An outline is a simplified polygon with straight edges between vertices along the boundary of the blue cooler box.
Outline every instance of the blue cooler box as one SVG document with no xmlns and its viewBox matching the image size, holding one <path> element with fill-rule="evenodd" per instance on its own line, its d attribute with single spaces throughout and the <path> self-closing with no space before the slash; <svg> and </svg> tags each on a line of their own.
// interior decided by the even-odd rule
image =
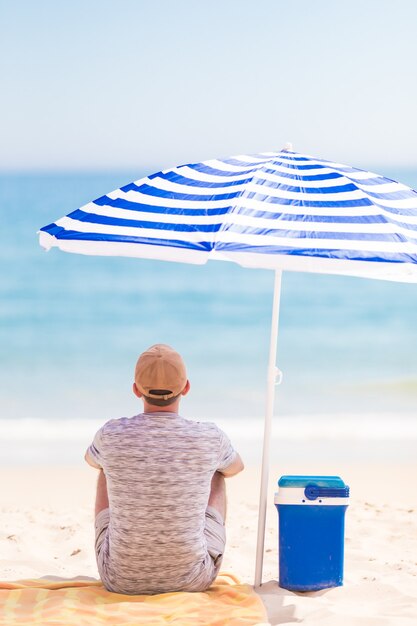
<svg viewBox="0 0 417 626">
<path fill-rule="evenodd" d="M 349 488 L 339 476 L 282 476 L 278 482 L 278 491 L 275 495 L 275 503 L 277 507 L 279 519 L 279 585 L 284 588 L 296 591 L 310 591 L 343 585 L 344 537 L 344 526 L 345 512 L 349 502 Z"/>
</svg>

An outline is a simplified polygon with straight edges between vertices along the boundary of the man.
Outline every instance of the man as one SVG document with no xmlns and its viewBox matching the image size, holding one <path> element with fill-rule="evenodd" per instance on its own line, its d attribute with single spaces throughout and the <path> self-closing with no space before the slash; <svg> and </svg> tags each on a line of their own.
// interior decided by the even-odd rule
<svg viewBox="0 0 417 626">
<path fill-rule="evenodd" d="M 99 572 L 104 585 L 110 591 L 128 594 L 151 594 L 178 591 L 201 591 L 207 589 L 218 574 L 225 546 L 226 491 L 224 478 L 235 475 L 243 469 L 243 463 L 227 437 L 215 424 L 186 420 L 178 414 L 181 397 L 189 393 L 190 385 L 182 357 L 167 345 L 157 344 L 145 351 L 137 360 L 133 393 L 143 401 L 144 412 L 133 417 L 110 420 L 97 433 L 85 456 L 86 462 L 100 470 L 95 507 L 96 555 Z"/>
</svg>

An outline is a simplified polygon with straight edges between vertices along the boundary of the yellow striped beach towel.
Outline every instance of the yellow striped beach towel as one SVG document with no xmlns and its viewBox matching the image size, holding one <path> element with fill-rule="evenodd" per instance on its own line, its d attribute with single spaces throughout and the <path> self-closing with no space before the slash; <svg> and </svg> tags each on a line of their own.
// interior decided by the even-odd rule
<svg viewBox="0 0 417 626">
<path fill-rule="evenodd" d="M 185 593 L 178 592 L 149 596 L 130 596 L 107 592 L 100 581 L 70 579 L 66 580 L 32 579 L 13 582 L 0 582 L 0 626 L 157 626 L 162 625 L 191 626 L 262 626 L 268 624 L 265 610 L 262 601 L 250 585 L 242 584 L 231 574 L 221 574 L 206 592 Z"/>
</svg>

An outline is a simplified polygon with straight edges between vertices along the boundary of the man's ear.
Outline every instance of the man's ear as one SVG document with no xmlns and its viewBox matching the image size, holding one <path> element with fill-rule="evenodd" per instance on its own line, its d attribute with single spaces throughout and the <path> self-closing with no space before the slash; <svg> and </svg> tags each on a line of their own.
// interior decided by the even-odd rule
<svg viewBox="0 0 417 626">
<path fill-rule="evenodd" d="M 139 398 L 142 398 L 143 396 L 143 395 L 139 390 L 137 387 L 136 383 L 134 381 L 132 388 L 134 395 L 135 395 Z"/>
<path fill-rule="evenodd" d="M 187 378 L 187 382 L 181 394 L 183 396 L 187 395 L 190 389 L 190 382 Z"/>
</svg>

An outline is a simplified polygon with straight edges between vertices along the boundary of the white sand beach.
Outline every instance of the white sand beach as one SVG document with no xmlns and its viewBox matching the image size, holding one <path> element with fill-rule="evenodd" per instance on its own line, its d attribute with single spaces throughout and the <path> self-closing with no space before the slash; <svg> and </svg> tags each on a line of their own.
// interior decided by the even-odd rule
<svg viewBox="0 0 417 626">
<path fill-rule="evenodd" d="M 308 625 L 357 626 L 385 625 L 400 626 L 415 626 L 417 618 L 417 464 L 342 465 L 328 462 L 319 467 L 293 463 L 271 468 L 263 583 L 259 591 L 266 606 L 271 624 L 290 624 L 296 622 Z M 53 575 L 67 578 L 77 576 L 98 578 L 93 549 L 93 505 L 97 473 L 88 466 L 69 467 L 13 467 L 0 469 L 0 479 L 2 487 L 0 539 L 0 579 L 7 580 Z M 351 488 L 351 503 L 346 515 L 345 582 L 343 587 L 312 593 L 296 594 L 280 588 L 277 583 L 277 516 L 273 501 L 276 478 L 287 473 L 339 473 Z M 253 583 L 257 523 L 259 468 L 249 467 L 241 475 L 228 480 L 228 543 L 222 570 L 234 573 L 244 582 Z"/>
</svg>

